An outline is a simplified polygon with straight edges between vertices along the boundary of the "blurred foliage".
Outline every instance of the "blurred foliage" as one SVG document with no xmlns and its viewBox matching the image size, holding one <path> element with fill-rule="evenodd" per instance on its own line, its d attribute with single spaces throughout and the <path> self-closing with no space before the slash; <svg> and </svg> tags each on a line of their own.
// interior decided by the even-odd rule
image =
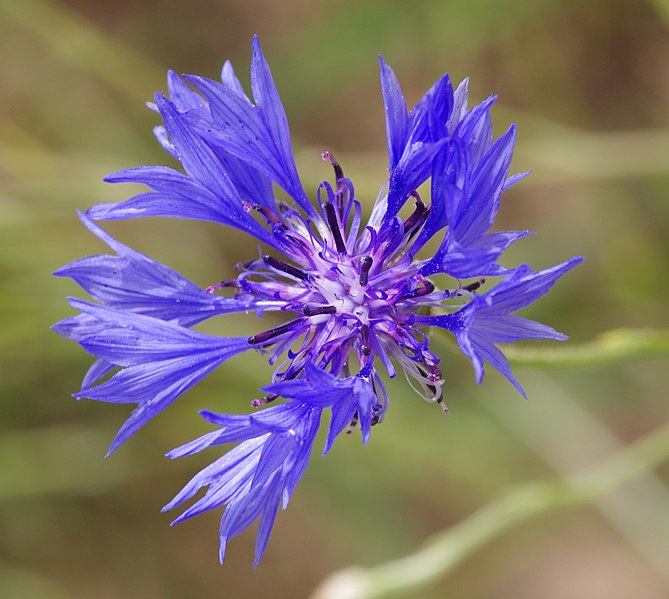
<svg viewBox="0 0 669 599">
<path fill-rule="evenodd" d="M 349 565 L 372 566 L 410 553 L 428 537 L 486 505 L 508 487 L 541 478 L 564 477 L 603 460 L 668 420 L 666 362 L 669 284 L 669 143 L 668 12 L 666 1 L 443 0 L 193 1 L 0 0 L 0 282 L 0 413 L 0 596 L 10 598 L 102 597 L 107 598 L 254 597 L 303 598 L 330 572 Z M 225 568 L 217 565 L 217 517 L 213 513 L 172 529 L 159 510 L 194 472 L 216 457 L 216 452 L 170 463 L 160 454 L 208 429 L 197 417 L 197 408 L 245 412 L 270 370 L 253 355 L 225 365 L 107 461 L 101 457 L 128 409 L 70 399 L 90 361 L 82 351 L 49 331 L 49 326 L 70 313 L 63 297 L 79 293 L 76 287 L 49 274 L 68 260 L 105 250 L 79 223 L 74 212 L 96 202 L 124 200 L 133 190 L 101 184 L 104 174 L 126 166 L 166 162 L 150 131 L 157 119 L 142 104 L 165 86 L 166 68 L 215 76 L 226 57 L 246 82 L 250 35 L 259 32 L 286 107 L 305 184 L 311 189 L 330 172 L 318 157 L 323 149 L 333 150 L 367 205 L 374 199 L 385 175 L 385 137 L 376 58 L 378 52 L 395 68 L 409 99 L 414 100 L 446 69 L 456 81 L 470 75 L 473 98 L 500 95 L 494 114 L 497 133 L 513 120 L 520 125 L 514 170 L 534 170 L 534 175 L 508 192 L 498 227 L 538 232 L 509 251 L 509 264 L 526 262 L 539 269 L 580 253 L 588 259 L 527 314 L 570 334 L 572 341 L 561 346 L 530 344 L 509 351 L 531 400 L 520 401 L 511 386 L 491 372 L 482 386 L 474 385 L 470 365 L 440 338 L 450 416 L 420 402 L 401 380 L 391 383 L 393 408 L 367 448 L 354 436 L 341 439 L 326 460 L 315 457 L 289 509 L 280 515 L 261 568 L 251 571 L 252 533 L 233 541 Z M 659 562 L 669 554 L 667 466 L 611 497 L 614 502 L 534 521 L 481 548 L 446 579 L 411 596 L 420 599 L 448 596 L 465 598 L 667 597 L 669 581 Z M 205 285 L 222 278 L 234 262 L 256 251 L 249 239 L 211 224 L 149 220 L 108 224 L 112 234 Z M 247 333 L 258 323 L 236 318 L 213 324 L 219 331 Z M 538 373 L 529 368 L 558 364 L 573 367 Z"/>
<path fill-rule="evenodd" d="M 669 459 L 669 424 L 657 431 L 631 446 L 621 451 L 607 462 L 587 472 L 562 480 L 527 483 L 508 492 L 456 525 L 434 536 L 417 553 L 367 570 L 357 567 L 347 569 L 330 576 L 312 595 L 313 599 L 375 599 L 408 594 L 446 575 L 477 550 L 510 529 L 531 519 L 562 508 L 578 506 L 601 499 L 621 485 L 631 481 Z"/>
</svg>

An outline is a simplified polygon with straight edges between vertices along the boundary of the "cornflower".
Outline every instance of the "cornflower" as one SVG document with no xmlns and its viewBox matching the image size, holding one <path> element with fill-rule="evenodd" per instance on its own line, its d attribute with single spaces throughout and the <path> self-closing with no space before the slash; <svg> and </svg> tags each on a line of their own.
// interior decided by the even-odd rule
<svg viewBox="0 0 669 599">
<path fill-rule="evenodd" d="M 78 259 L 54 273 L 75 280 L 95 301 L 69 300 L 78 313 L 53 327 L 97 358 L 74 397 L 136 405 L 111 444 L 109 454 L 203 378 L 233 356 L 249 350 L 260 351 L 277 369 L 250 414 L 200 413 L 216 429 L 167 453 L 171 459 L 193 454 L 210 446 L 238 444 L 194 477 L 164 509 L 172 509 L 207 489 L 175 522 L 225 505 L 220 528 L 220 559 L 223 563 L 228 541 L 259 519 L 254 566 L 261 560 L 280 503 L 285 508 L 305 470 L 325 411 L 330 413 L 324 455 L 341 433 L 360 429 L 363 443 L 368 443 L 372 428 L 383 421 L 390 401 L 381 372 L 393 379 L 401 369 L 421 397 L 444 408 L 440 357 L 431 350 L 425 328 L 436 327 L 450 332 L 474 367 L 477 383 L 484 378 L 484 361 L 500 372 L 525 395 L 497 344 L 532 338 L 564 340 L 566 336 L 543 324 L 513 314 L 547 293 L 556 280 L 582 260 L 577 257 L 540 272 L 523 265 L 509 270 L 497 263 L 504 250 L 528 231 L 490 232 L 504 191 L 528 174 L 508 175 L 515 138 L 515 126 L 493 140 L 490 112 L 494 97 L 468 109 L 468 80 L 453 89 L 448 75 L 441 76 L 409 113 L 395 73 L 380 57 L 381 82 L 386 118 L 389 173 L 366 222 L 353 185 L 331 153 L 321 155 L 334 170 L 334 182 L 322 181 L 311 199 L 301 184 L 293 156 L 286 116 L 257 38 L 252 39 L 251 100 L 226 61 L 220 81 L 168 73 L 169 98 L 158 92 L 152 105 L 165 123 L 153 131 L 164 149 L 181 163 L 185 173 L 166 166 L 144 166 L 113 173 L 105 181 L 139 183 L 151 189 L 121 203 L 96 205 L 80 216 L 85 226 L 115 252 Z M 157 216 L 211 221 L 239 229 L 257 239 L 265 249 L 256 257 L 238 264 L 233 276 L 205 288 L 112 238 L 93 221 L 135 218 Z M 249 312 L 286 314 L 285 322 L 244 337 L 217 337 L 193 330 L 192 326 L 218 315 Z M 431 203 L 423 202 L 417 189 L 429 180 Z M 442 290 L 432 278 L 446 274 L 454 284 Z M 481 293 L 488 276 L 502 277 L 498 283 Z M 424 258 L 427 242 L 436 238 L 436 251 Z M 276 199 L 275 184 L 291 199 Z"/>
</svg>

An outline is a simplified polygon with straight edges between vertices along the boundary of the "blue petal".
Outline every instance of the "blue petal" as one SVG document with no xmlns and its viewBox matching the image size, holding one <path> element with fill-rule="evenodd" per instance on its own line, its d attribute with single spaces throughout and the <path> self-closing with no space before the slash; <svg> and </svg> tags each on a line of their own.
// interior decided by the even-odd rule
<svg viewBox="0 0 669 599">
<path fill-rule="evenodd" d="M 367 443 L 370 435 L 372 414 L 372 408 L 377 402 L 370 379 L 357 376 L 340 379 L 310 363 L 305 366 L 305 378 L 280 382 L 265 387 L 263 391 L 280 395 L 284 397 L 308 403 L 321 408 L 328 407 L 332 408 L 332 417 L 328 434 L 323 453 L 326 454 L 331 448 L 336 438 L 351 422 L 356 412 L 358 413 L 363 435 L 363 443 Z"/>
<path fill-rule="evenodd" d="M 352 393 L 356 399 L 357 404 L 363 444 L 367 444 L 370 438 L 373 416 L 373 408 L 378 402 L 371 383 L 370 379 L 357 376 L 355 381 Z M 332 442 L 338 433 L 332 430 Z"/>
<path fill-rule="evenodd" d="M 316 215 L 315 210 L 303 189 L 293 157 L 287 120 L 269 69 L 256 37 L 254 39 L 251 75 L 255 106 L 232 86 L 224 85 L 202 77 L 185 76 L 186 80 L 198 88 L 208 100 L 212 116 L 211 121 L 197 120 L 192 123 L 208 141 L 216 145 L 269 176 L 278 184 L 310 215 Z"/>
<path fill-rule="evenodd" d="M 481 334 L 495 343 L 510 343 L 521 340 L 528 339 L 548 339 L 561 341 L 565 341 L 568 337 L 550 327 L 529 319 L 517 316 L 509 315 L 495 315 L 487 316 L 483 311 L 477 319 L 476 328 Z"/>
<path fill-rule="evenodd" d="M 425 225 L 411 250 L 412 256 L 438 231 L 448 225 L 449 231 L 440 248 L 439 255 L 434 257 L 424 272 L 445 272 L 457 277 L 469 277 L 472 270 L 451 266 L 452 272 L 445 265 L 454 261 L 447 256 L 455 247 L 461 255 L 456 261 L 462 262 L 462 255 L 472 253 L 472 269 L 483 254 L 476 248 L 482 236 L 491 228 L 499 208 L 500 195 L 509 187 L 522 178 L 526 174 L 505 178 L 513 152 L 515 136 L 514 126 L 492 145 L 492 129 L 489 111 L 495 97 L 490 98 L 466 113 L 466 86 L 458 89 L 457 105 L 453 109 L 461 115 L 452 137 L 445 148 L 437 154 L 432 165 L 432 209 Z M 449 131 L 455 126 L 455 121 L 449 121 Z M 491 254 L 492 263 L 498 258 Z M 490 274 L 481 272 L 474 275 Z"/>
<path fill-rule="evenodd" d="M 219 507 L 223 505 L 238 491 L 239 487 L 248 483 L 257 464 L 262 448 L 268 435 L 248 440 L 234 448 L 194 476 L 174 498 L 161 509 L 168 512 L 196 495 L 199 490 L 206 486 L 210 487 L 206 496 L 194 504 L 172 523 L 178 523 L 211 507 L 200 508 L 204 499 L 213 507 Z M 178 450 L 169 453 L 170 457 L 182 457 L 175 454 Z M 216 495 L 216 503 L 211 501 Z"/>
<path fill-rule="evenodd" d="M 525 172 L 519 173 L 509 176 L 504 183 L 502 190 L 504 192 L 511 187 L 528 176 L 533 173 L 530 170 Z"/>
<path fill-rule="evenodd" d="M 439 141 L 425 143 L 418 142 L 407 145 L 397 165 L 390 173 L 388 196 L 388 205 L 386 219 L 395 216 L 399 211 L 407 199 L 408 195 L 426 181 L 430 173 L 433 160 L 439 151 L 447 140 L 446 138 Z"/>
<path fill-rule="evenodd" d="M 56 271 L 53 275 L 70 277 L 97 300 L 109 306 L 151 316 L 186 326 L 190 326 L 218 314 L 254 310 L 258 302 L 248 295 L 226 298 L 210 294 L 173 270 L 124 245 L 113 238 L 81 213 L 80 218 L 87 228 L 116 252 L 117 256 L 103 255 L 91 256 L 77 260 Z"/>
<path fill-rule="evenodd" d="M 95 220 L 118 220 L 153 216 L 158 217 L 179 218 L 217 222 L 240 229 L 252 235 L 261 241 L 281 251 L 275 238 L 248 214 L 232 209 L 228 210 L 218 199 L 208 194 L 194 184 L 192 188 L 192 194 L 188 197 L 171 192 L 147 192 L 141 193 L 123 202 L 99 204 L 92 207 L 85 214 Z"/>
<path fill-rule="evenodd" d="M 453 91 L 449 76 L 445 74 L 436 81 L 411 111 L 409 129 L 409 138 L 413 141 L 437 141 L 448 134 L 446 126 L 453 108 Z"/>
<path fill-rule="evenodd" d="M 578 256 L 557 266 L 538 272 L 533 272 L 526 266 L 522 266 L 510 273 L 504 280 L 482 295 L 476 295 L 470 303 L 454 313 L 436 316 L 416 315 L 415 324 L 441 327 L 453 333 L 463 353 L 471 360 L 474 367 L 477 382 L 481 382 L 484 374 L 483 361 L 487 362 L 500 372 L 524 395 L 524 391 L 512 374 L 509 363 L 495 344 L 513 342 L 524 339 L 541 338 L 556 340 L 566 340 L 566 336 L 543 324 L 510 314 L 534 302 L 548 292 L 557 279 L 583 260 Z"/>
<path fill-rule="evenodd" d="M 223 428 L 170 452 L 171 457 L 187 455 L 219 442 L 223 438 L 233 440 L 234 428 L 238 427 L 244 430 L 235 440 L 247 439 L 195 476 L 163 510 L 171 509 L 194 496 L 201 488 L 208 487 L 206 494 L 176 519 L 175 523 L 206 511 L 228 505 L 221 520 L 220 537 L 220 557 L 223 562 L 228 541 L 251 525 L 256 519 L 260 518 L 256 545 L 255 562 L 257 566 L 266 547 L 281 497 L 284 496 L 284 508 L 306 468 L 320 421 L 321 409 L 306 403 L 295 401 L 268 408 L 250 417 L 205 413 L 206 419 L 223 423 Z M 261 419 L 275 429 L 258 437 L 260 431 L 258 424 Z"/>
<path fill-rule="evenodd" d="M 156 139 L 165 151 L 177 160 L 179 159 L 178 155 L 170 139 L 164 126 L 158 125 L 153 128 L 153 133 Z M 157 106 L 156 107 L 156 111 L 158 111 Z"/>
<path fill-rule="evenodd" d="M 499 202 L 512 156 L 515 137 L 515 126 L 511 126 L 505 135 L 499 138 L 480 159 L 472 175 L 471 183 L 466 192 L 466 199 L 461 205 L 451 225 L 451 234 L 457 241 L 468 245 L 488 231 L 492 225 L 499 208 Z"/>
<path fill-rule="evenodd" d="M 527 231 L 512 231 L 492 233 L 484 235 L 468 246 L 452 240 L 450 231 L 448 231 L 442 244 L 432 258 L 427 261 L 420 271 L 423 276 L 427 276 L 439 273 L 445 273 L 459 279 L 463 279 L 481 276 L 495 276 L 504 274 L 505 269 L 495 264 L 497 260 L 506 248 L 514 242 L 531 234 Z"/>
<path fill-rule="evenodd" d="M 244 349 L 238 346 L 235 350 L 221 351 L 217 354 L 212 353 L 198 356 L 186 355 L 184 357 L 152 362 L 124 368 L 107 381 L 78 393 L 74 397 L 114 403 L 137 403 L 131 415 L 120 428 L 109 449 L 109 455 L 153 418 L 230 357 Z"/>
<path fill-rule="evenodd" d="M 418 237 L 409 250 L 410 254 L 414 256 L 424 245 L 431 238 L 439 231 L 454 221 L 458 208 L 462 201 L 466 179 L 469 175 L 469 161 L 465 145 L 456 139 L 451 139 L 446 143 L 444 148 L 435 156 L 432 166 L 431 179 L 431 208 L 426 221 Z"/>
<path fill-rule="evenodd" d="M 259 204 L 267 207 L 274 212 L 277 212 L 276 202 L 274 198 L 274 192 L 271 179 L 261 171 L 242 160 L 217 147 L 212 148 L 224 170 L 228 173 L 242 200 L 252 204 Z"/>
<path fill-rule="evenodd" d="M 447 129 L 452 134 L 458 125 L 467 113 L 468 95 L 468 87 L 469 79 L 465 78 L 458 86 L 453 95 L 453 105 L 447 125 Z"/>
<path fill-rule="evenodd" d="M 296 449 L 299 444 L 299 439 L 295 429 L 284 433 L 274 434 L 270 434 L 266 441 L 263 445 L 257 467 L 253 474 L 249 491 L 253 492 L 262 487 L 278 473 L 282 472 L 285 463 L 289 462 L 289 456 Z M 303 412 L 304 418 L 308 418 L 309 409 Z"/>
<path fill-rule="evenodd" d="M 420 269 L 424 276 L 442 272 L 458 278 L 466 278 L 474 276 L 500 274 L 504 270 L 494 265 L 496 260 L 509 245 L 530 232 L 511 232 L 486 234 L 491 227 L 499 209 L 501 195 L 506 187 L 508 167 L 511 161 L 516 128 L 513 126 L 489 148 L 469 173 L 474 158 L 470 155 L 462 156 L 462 144 L 449 144 L 449 150 L 445 154 L 456 159 L 443 164 L 441 156 L 435 160 L 435 168 L 439 169 L 432 185 L 437 185 L 435 216 L 426 223 L 426 227 L 419 238 L 415 251 L 447 221 L 449 228 L 436 254 Z M 448 169 L 465 169 L 464 176 Z"/>
<path fill-rule="evenodd" d="M 212 151 L 202 139 L 196 134 L 179 113 L 173 103 L 160 94 L 156 94 L 156 102 L 163 118 L 166 129 L 179 156 L 180 161 L 190 177 L 216 196 L 228 201 L 232 205 L 239 204 L 237 192 Z"/>
<path fill-rule="evenodd" d="M 464 115 L 458 124 L 453 134 L 467 144 L 467 150 L 471 158 L 472 166 L 476 165 L 481 157 L 489 148 L 492 143 L 492 123 L 490 113 L 490 109 L 492 105 L 497 100 L 497 96 L 492 96 L 473 108 Z"/>
<path fill-rule="evenodd" d="M 446 273 L 458 279 L 491 274 L 485 271 L 500 257 L 501 250 L 495 246 L 469 247 L 451 241 L 450 235 L 447 235 L 445 241 L 439 248 L 433 257 L 421 268 L 420 273 L 424 276 L 429 276 L 440 273 Z"/>
<path fill-rule="evenodd" d="M 237 77 L 230 61 L 226 60 L 222 68 L 221 75 L 221 79 L 222 83 L 226 88 L 242 97 L 247 97 L 240 81 Z"/>
<path fill-rule="evenodd" d="M 214 221 L 238 228 L 275 247 L 277 243 L 273 236 L 246 211 L 238 190 L 214 151 L 194 132 L 183 116 L 179 114 L 173 104 L 161 96 L 157 95 L 158 106 L 165 121 L 166 129 L 175 153 L 190 176 L 186 176 L 171 168 L 160 166 L 139 167 L 123 170 L 108 176 L 105 180 L 112 183 L 127 182 L 145 184 L 155 191 L 142 193 L 124 202 L 113 204 L 100 204 L 91 208 L 87 213 L 90 218 L 107 220 L 155 216 Z M 235 175 L 244 183 L 250 175 L 239 170 Z M 245 193 L 252 188 L 245 186 Z M 258 202 L 268 201 L 258 198 Z"/>
<path fill-rule="evenodd" d="M 389 165 L 390 175 L 386 219 L 395 216 L 406 200 L 409 193 L 416 190 L 428 177 L 431 165 L 435 156 L 445 142 L 448 132 L 446 126 L 453 107 L 453 91 L 448 75 L 443 75 L 421 99 L 408 116 L 405 100 L 394 72 L 379 55 L 381 71 L 381 82 L 386 118 L 386 129 L 389 157 Z"/>
<path fill-rule="evenodd" d="M 278 507 L 281 490 L 279 473 L 277 473 L 267 484 L 260 488 L 235 496 L 226 509 L 221 520 L 220 531 L 220 548 L 219 553 L 220 563 L 224 562 L 226 546 L 229 541 L 247 528 L 258 518 L 269 511 L 276 513 Z M 258 541 L 262 549 L 266 545 L 267 539 L 263 538 Z M 256 553 L 254 565 L 256 567 L 261 557 Z M 261 530 L 262 533 L 266 534 L 270 531 Z"/>
<path fill-rule="evenodd" d="M 269 541 L 269 539 L 277 513 L 280 496 L 282 489 L 277 483 L 271 486 L 267 496 L 264 501 L 266 506 L 262 513 L 258 528 L 256 543 L 254 551 L 254 560 L 253 567 L 256 568 L 259 564 Z"/>
<path fill-rule="evenodd" d="M 120 366 L 142 365 L 150 362 L 182 357 L 187 354 L 202 354 L 244 350 L 251 348 L 246 337 L 232 338 L 220 338 L 207 335 L 155 318 L 114 309 L 71 298 L 70 303 L 74 308 L 95 318 L 101 326 L 95 331 L 81 338 L 77 341 L 94 355 Z"/>
<path fill-rule="evenodd" d="M 79 314 L 76 316 L 65 319 L 52 326 L 52 330 L 65 337 L 76 342 L 92 334 L 95 334 L 106 325 L 97 319 L 87 314 Z M 106 361 L 99 359 L 94 362 L 88 370 L 84 377 L 81 385 L 81 389 L 85 389 L 91 386 L 97 381 L 115 369 L 117 366 Z"/>
<path fill-rule="evenodd" d="M 322 410 L 313 407 L 307 412 L 307 416 L 303 418 L 302 427 L 297 437 L 297 445 L 292 453 L 286 461 L 283 468 L 284 483 L 283 498 L 283 508 L 286 508 L 296 487 L 305 471 L 309 461 L 316 435 L 319 429 L 322 414 Z"/>
<path fill-rule="evenodd" d="M 276 157 L 282 168 L 285 179 L 288 183 L 286 191 L 309 213 L 313 208 L 302 187 L 294 160 L 287 118 L 268 64 L 264 56 L 257 36 L 254 36 L 252 42 L 251 81 L 251 88 L 257 111 L 265 126 L 273 143 Z"/>
<path fill-rule="evenodd" d="M 476 334 L 472 336 L 472 343 L 479 358 L 486 361 L 505 377 L 508 379 L 525 399 L 527 397 L 526 393 L 515 377 L 513 376 L 510 364 L 500 349 L 495 346 L 491 341 L 481 335 Z"/>
<path fill-rule="evenodd" d="M 575 257 L 563 263 L 542 271 L 534 272 L 526 266 L 519 267 L 513 274 L 502 281 L 482 296 L 487 306 L 482 310 L 488 315 L 505 315 L 519 310 L 531 304 L 547 293 L 553 285 L 560 277 L 583 261 L 583 257 Z"/>
<path fill-rule="evenodd" d="M 311 363 L 307 363 L 304 370 L 305 378 L 288 380 L 265 386 L 262 390 L 267 393 L 273 393 L 289 399 L 294 399 L 320 407 L 330 407 L 338 402 L 350 393 L 352 383 L 352 379 L 340 379 L 321 369 Z"/>
<path fill-rule="evenodd" d="M 85 336 L 98 332 L 103 326 L 99 320 L 86 314 L 79 314 L 73 317 L 69 317 L 60 321 L 51 327 L 55 332 L 69 339 L 77 342 Z"/>
<path fill-rule="evenodd" d="M 295 412 L 303 409 L 300 403 L 290 402 L 284 404 L 276 405 L 245 415 L 214 413 L 204 409 L 199 413 L 206 421 L 221 427 L 221 431 L 228 429 L 232 432 L 247 428 L 252 431 L 254 436 L 268 432 L 287 432 L 301 416 Z"/>
<path fill-rule="evenodd" d="M 203 97 L 192 89 L 173 71 L 169 70 L 167 79 L 169 96 L 170 100 L 181 113 L 193 110 L 203 110 L 208 111 L 207 105 Z"/>
<path fill-rule="evenodd" d="M 96 382 L 116 368 L 116 366 L 98 358 L 90 367 L 84 376 L 81 385 L 81 390 L 86 389 L 94 385 Z"/>
<path fill-rule="evenodd" d="M 77 342 L 86 337 L 97 332 L 106 325 L 99 320 L 87 314 L 80 314 L 63 320 L 52 326 L 52 330 L 69 339 Z M 84 376 L 81 385 L 81 390 L 86 389 L 94 385 L 97 381 L 118 367 L 104 360 L 97 359 L 90 367 Z"/>
<path fill-rule="evenodd" d="M 389 160 L 389 166 L 391 170 L 396 167 L 403 153 L 407 142 L 408 134 L 409 115 L 402 91 L 394 71 L 384 61 L 379 55 L 381 85 L 383 98 L 386 123 L 386 131 Z"/>
<path fill-rule="evenodd" d="M 246 338 L 216 338 L 157 319 L 141 315 L 128 313 L 76 300 L 70 300 L 73 306 L 98 321 L 100 326 L 97 330 L 78 339 L 81 346 L 89 352 L 111 364 L 124 368 L 107 381 L 95 387 L 84 390 L 74 396 L 116 403 L 136 403 L 139 405 L 120 430 L 109 451 L 114 450 L 142 426 L 210 372 L 234 355 L 251 348 Z"/>
</svg>

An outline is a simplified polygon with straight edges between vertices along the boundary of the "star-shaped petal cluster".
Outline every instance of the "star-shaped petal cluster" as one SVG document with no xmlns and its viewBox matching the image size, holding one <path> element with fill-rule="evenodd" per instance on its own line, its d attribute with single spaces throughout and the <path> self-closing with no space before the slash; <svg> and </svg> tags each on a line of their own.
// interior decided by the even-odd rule
<svg viewBox="0 0 669 599">
<path fill-rule="evenodd" d="M 113 173 L 106 181 L 140 183 L 150 189 L 121 203 L 96 205 L 80 216 L 85 226 L 115 253 L 85 257 L 54 273 L 75 280 L 95 301 L 69 300 L 78 313 L 53 327 L 97 358 L 74 397 L 136 405 L 109 448 L 111 452 L 225 361 L 248 350 L 258 350 L 279 366 L 249 415 L 200 412 L 217 429 L 168 453 L 173 459 L 232 442 L 238 444 L 194 477 L 164 509 L 172 509 L 207 489 L 175 522 L 212 509 L 225 507 L 220 530 L 222 562 L 228 541 L 259 519 L 255 564 L 262 558 L 279 505 L 286 507 L 307 466 L 325 410 L 329 424 L 323 453 L 328 453 L 339 434 L 361 428 L 363 444 L 369 441 L 373 427 L 383 421 L 390 402 L 383 379 L 403 371 L 421 397 L 443 407 L 441 359 L 429 348 L 428 328 L 449 330 L 474 367 L 477 383 L 482 381 L 486 361 L 524 393 L 498 345 L 531 338 L 567 339 L 550 327 L 513 314 L 546 294 L 559 277 L 581 261 L 579 257 L 537 273 L 524 264 L 508 270 L 497 262 L 505 249 L 528 231 L 491 232 L 503 192 L 528 174 L 508 175 L 515 138 L 515 126 L 495 140 L 489 113 L 495 97 L 469 108 L 467 79 L 454 90 L 447 74 L 440 78 L 409 112 L 395 73 L 380 59 L 390 172 L 366 222 L 353 185 L 329 151 L 322 154 L 334 170 L 334 182 L 325 181 L 310 195 L 302 186 L 293 155 L 287 119 L 259 41 L 253 38 L 250 97 L 245 93 L 229 62 L 224 65 L 220 81 L 168 73 L 168 95 L 156 94 L 153 108 L 164 122 L 153 131 L 164 149 L 180 163 L 184 172 L 165 166 L 144 166 Z M 266 252 L 239 264 L 232 276 L 203 289 L 171 269 L 115 240 L 93 221 L 138 218 L 146 215 L 212 221 L 254 236 Z M 246 337 L 216 337 L 192 329 L 203 320 L 231 313 L 254 312 L 261 318 L 267 311 L 285 315 L 284 322 Z M 429 182 L 431 204 L 424 203 L 418 191 Z M 481 293 L 489 276 L 503 277 L 496 285 Z M 427 242 L 436 238 L 436 251 L 424 258 Z M 289 200 L 276 200 L 275 185 L 283 189 Z M 442 289 L 433 278 L 438 276 L 453 283 Z"/>
</svg>

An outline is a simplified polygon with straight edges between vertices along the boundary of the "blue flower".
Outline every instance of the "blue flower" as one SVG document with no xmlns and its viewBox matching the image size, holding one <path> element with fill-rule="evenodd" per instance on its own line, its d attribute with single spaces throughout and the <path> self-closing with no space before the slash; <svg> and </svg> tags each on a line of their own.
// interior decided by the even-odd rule
<svg viewBox="0 0 669 599">
<path fill-rule="evenodd" d="M 270 364 L 280 364 L 250 416 L 200 412 L 217 429 L 168 453 L 172 459 L 192 454 L 214 445 L 239 444 L 193 478 L 164 509 L 171 509 L 207 489 L 175 522 L 224 506 L 220 532 L 222 562 L 228 541 L 259 519 L 255 564 L 262 558 L 280 502 L 285 509 L 307 465 L 324 410 L 330 414 L 324 454 L 341 433 L 361 428 L 363 444 L 369 441 L 373 426 L 383 421 L 390 401 L 380 373 L 393 377 L 402 369 L 420 396 L 443 407 L 440 358 L 432 351 L 425 330 L 431 326 L 449 331 L 473 364 L 477 382 L 481 382 L 486 361 L 523 392 L 498 345 L 529 338 L 567 339 L 549 327 L 512 314 L 545 295 L 557 279 L 581 261 L 579 257 L 538 273 L 524 265 L 510 270 L 497 263 L 504 250 L 527 231 L 491 232 L 503 192 L 528 174 L 509 175 L 516 127 L 494 140 L 490 112 L 495 97 L 469 109 L 467 80 L 454 90 L 447 75 L 442 76 L 409 112 L 394 72 L 380 59 L 390 173 L 365 223 L 354 187 L 330 152 L 322 153 L 334 170 L 334 182 L 322 181 L 312 199 L 302 185 L 294 162 L 286 116 L 258 40 L 253 38 L 250 98 L 227 62 L 219 82 L 200 77 L 168 75 L 169 97 L 156 93 L 154 108 L 165 123 L 154 131 L 163 148 L 180 162 L 185 173 L 162 165 L 132 168 L 110 175 L 106 181 L 140 183 L 151 189 L 121 203 L 96 205 L 80 216 L 86 227 L 108 245 L 115 254 L 85 257 L 60 269 L 54 274 L 72 278 L 96 301 L 69 300 L 78 313 L 53 327 L 97 358 L 74 397 L 136 405 L 110 446 L 110 453 L 223 362 L 244 351 L 255 350 L 268 355 Z M 235 275 L 205 288 L 113 239 L 92 221 L 135 218 L 157 216 L 213 221 L 246 232 L 264 245 L 267 253 L 239 264 Z M 266 311 L 292 314 L 282 324 L 239 338 L 214 337 L 190 328 L 212 316 L 253 311 L 261 318 Z M 503 276 L 500 282 L 481 294 L 485 276 Z M 431 204 L 424 203 L 417 190 L 429 180 Z M 418 254 L 435 237 L 437 250 L 425 259 Z M 282 187 L 291 200 L 276 200 L 274 186 Z M 450 275 L 442 289 L 429 277 Z"/>
</svg>

